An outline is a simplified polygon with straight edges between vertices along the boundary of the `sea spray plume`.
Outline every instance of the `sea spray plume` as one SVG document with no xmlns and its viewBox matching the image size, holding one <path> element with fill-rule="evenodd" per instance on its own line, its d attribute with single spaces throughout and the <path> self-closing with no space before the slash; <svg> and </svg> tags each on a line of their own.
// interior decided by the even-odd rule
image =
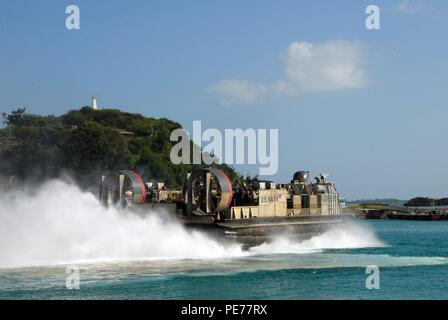
<svg viewBox="0 0 448 320">
<path fill-rule="evenodd" d="M 281 253 L 308 253 L 330 248 L 348 248 L 375 247 L 384 245 L 367 226 L 358 224 L 345 224 L 331 229 L 323 234 L 302 242 L 292 242 L 281 238 L 252 249 L 248 252 L 243 252 L 239 245 L 229 245 L 202 232 L 187 230 L 166 212 L 161 211 L 136 214 L 111 208 L 107 209 L 101 206 L 93 194 L 82 191 L 72 183 L 55 179 L 33 190 L 18 190 L 0 194 L 0 267 L 5 267 L 119 260 L 166 259 L 198 259 L 235 258 L 249 255 Z"/>
<path fill-rule="evenodd" d="M 260 254 L 285 253 L 308 253 L 319 252 L 325 249 L 350 249 L 374 247 L 382 247 L 386 245 L 380 240 L 378 238 L 374 231 L 367 225 L 354 222 L 345 222 L 341 224 L 333 226 L 323 233 L 323 234 L 312 237 L 311 239 L 300 242 L 293 242 L 291 239 L 282 237 L 276 237 L 273 241 L 251 249 L 251 253 Z"/>
<path fill-rule="evenodd" d="M 346 222 L 342 224 L 333 226 L 326 232 L 319 236 L 314 237 L 311 239 L 302 243 L 303 246 L 312 248 L 331 249 L 350 249 L 376 247 L 383 247 L 387 245 L 379 239 L 374 231 L 370 226 L 352 221 L 350 222 Z"/>
<path fill-rule="evenodd" d="M 0 267 L 7 267 L 67 263 L 81 261 L 99 261 L 137 259 L 163 259 L 180 258 L 184 259 L 236 257 L 244 254 L 238 245 L 225 245 L 203 233 L 196 231 L 188 231 L 180 224 L 164 219 L 164 212 L 153 212 L 143 216 L 111 208 L 107 209 L 101 206 L 93 194 L 84 192 L 74 185 L 56 179 L 42 185 L 31 197 L 27 192 L 17 191 L 0 195 Z"/>
</svg>

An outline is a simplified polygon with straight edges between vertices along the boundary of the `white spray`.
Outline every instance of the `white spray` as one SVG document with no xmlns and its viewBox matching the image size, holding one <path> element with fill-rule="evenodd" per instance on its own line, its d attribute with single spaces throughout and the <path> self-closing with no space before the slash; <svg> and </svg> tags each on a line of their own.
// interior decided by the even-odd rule
<svg viewBox="0 0 448 320">
<path fill-rule="evenodd" d="M 293 243 L 281 239 L 244 252 L 239 245 L 226 245 L 204 233 L 187 229 L 167 217 L 168 213 L 160 212 L 152 212 L 143 216 L 113 209 L 107 209 L 100 205 L 94 195 L 80 191 L 75 185 L 60 181 L 51 181 L 38 188 L 33 195 L 22 192 L 7 193 L 0 195 L 0 267 L 61 264 L 66 263 L 120 260 L 157 259 L 210 259 L 242 257 L 257 254 L 286 253 L 303 253 L 328 248 L 351 248 L 383 245 L 367 227 L 353 225 L 335 229 L 301 243 Z"/>
<path fill-rule="evenodd" d="M 270 243 L 265 243 L 258 247 L 252 248 L 251 252 L 259 254 L 286 253 L 298 253 L 296 254 L 307 253 L 320 252 L 326 249 L 350 249 L 374 247 L 382 247 L 386 245 L 383 242 L 379 240 L 373 230 L 366 225 L 353 222 L 346 222 L 346 223 L 335 226 L 322 234 L 301 242 L 294 242 L 287 238 L 278 237 Z"/>
<path fill-rule="evenodd" d="M 0 267 L 65 263 L 79 261 L 98 261 L 122 259 L 169 258 L 217 258 L 243 254 L 239 246 L 226 246 L 202 233 L 188 231 L 178 224 L 163 218 L 163 212 L 148 214 L 144 217 L 134 214 L 113 209 L 107 209 L 100 205 L 94 195 L 82 192 L 76 187 L 60 181 L 52 181 L 44 185 L 32 196 L 17 193 L 0 196 Z"/>
</svg>

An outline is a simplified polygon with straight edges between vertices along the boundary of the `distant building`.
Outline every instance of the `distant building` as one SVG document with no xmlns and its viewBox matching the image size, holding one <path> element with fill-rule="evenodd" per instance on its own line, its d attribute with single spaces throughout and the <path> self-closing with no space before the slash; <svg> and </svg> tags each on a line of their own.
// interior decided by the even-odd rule
<svg viewBox="0 0 448 320">
<path fill-rule="evenodd" d="M 128 137 L 133 136 L 136 134 L 133 132 L 128 131 L 124 129 L 115 128 L 117 129 L 111 129 L 117 132 L 119 134 L 124 137 Z"/>
<path fill-rule="evenodd" d="M 92 109 L 97 110 L 98 110 L 96 97 L 94 95 L 92 98 Z"/>
</svg>

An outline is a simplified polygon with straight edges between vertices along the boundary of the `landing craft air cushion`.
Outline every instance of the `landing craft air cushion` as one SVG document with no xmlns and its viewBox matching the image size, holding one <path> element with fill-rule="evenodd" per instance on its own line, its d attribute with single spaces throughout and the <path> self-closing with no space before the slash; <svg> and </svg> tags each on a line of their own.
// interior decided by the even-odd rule
<svg viewBox="0 0 448 320">
<path fill-rule="evenodd" d="M 163 183 L 144 183 L 142 178 L 135 171 L 127 170 L 102 177 L 98 199 L 105 205 L 114 205 L 122 208 L 133 207 L 140 207 L 149 211 L 158 206 L 167 207 L 181 223 L 189 227 L 197 227 L 217 234 L 227 240 L 235 240 L 247 248 L 267 242 L 279 236 L 300 240 L 306 240 L 325 231 L 333 225 L 341 223 L 352 217 L 342 214 L 339 195 L 333 182 L 328 181 L 328 175 L 320 174 L 312 183 L 308 171 L 297 171 L 289 184 L 276 184 L 270 181 L 254 181 L 250 183 L 239 178 L 232 182 L 224 172 L 215 168 L 196 170 L 189 174 L 182 190 L 167 190 Z"/>
</svg>

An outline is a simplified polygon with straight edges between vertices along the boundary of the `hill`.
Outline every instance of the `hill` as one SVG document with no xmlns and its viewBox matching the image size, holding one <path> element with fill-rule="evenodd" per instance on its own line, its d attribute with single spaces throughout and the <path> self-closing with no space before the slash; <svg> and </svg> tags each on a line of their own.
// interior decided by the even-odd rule
<svg viewBox="0 0 448 320">
<path fill-rule="evenodd" d="M 178 187 L 182 185 L 189 171 L 203 165 L 172 164 L 170 160 L 170 150 L 175 143 L 169 140 L 172 130 L 182 128 L 180 124 L 164 118 L 156 119 L 111 109 L 94 110 L 88 106 L 77 110 L 72 110 L 61 116 L 45 116 L 28 114 L 24 108 L 14 111 L 8 115 L 4 115 L 6 128 L 0 129 L 0 175 L 8 177 L 14 174 L 19 180 L 32 181 L 39 181 L 50 178 L 56 178 L 66 173 L 73 177 L 81 186 L 86 187 L 96 184 L 102 173 L 128 168 L 137 170 L 144 179 L 164 181 L 169 187 Z M 232 168 L 224 164 L 218 166 L 232 177 L 236 174 Z"/>
</svg>

